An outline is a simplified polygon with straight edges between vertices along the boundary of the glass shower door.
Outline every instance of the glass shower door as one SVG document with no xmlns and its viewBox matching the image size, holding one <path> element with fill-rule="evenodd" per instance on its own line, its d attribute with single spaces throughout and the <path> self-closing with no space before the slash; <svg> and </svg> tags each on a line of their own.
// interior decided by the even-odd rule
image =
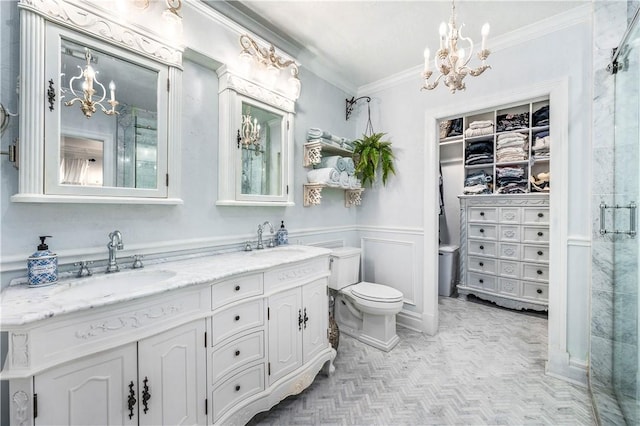
<svg viewBox="0 0 640 426">
<path fill-rule="evenodd" d="M 639 176 L 640 164 L 639 150 L 640 140 L 640 28 L 637 21 L 621 47 L 618 59 L 619 68 L 616 74 L 615 113 L 615 137 L 614 150 L 615 154 L 614 177 L 615 206 L 613 209 L 615 230 L 619 232 L 614 237 L 614 242 L 613 347 L 613 387 L 627 424 L 640 424 L 640 407 L 638 403 L 640 394 L 640 358 L 638 352 L 639 333 L 638 318 L 639 293 L 638 289 L 639 275 L 638 267 L 640 248 L 640 237 L 633 234 L 637 221 L 637 210 L 634 206 L 640 201 L 640 180 Z"/>
</svg>

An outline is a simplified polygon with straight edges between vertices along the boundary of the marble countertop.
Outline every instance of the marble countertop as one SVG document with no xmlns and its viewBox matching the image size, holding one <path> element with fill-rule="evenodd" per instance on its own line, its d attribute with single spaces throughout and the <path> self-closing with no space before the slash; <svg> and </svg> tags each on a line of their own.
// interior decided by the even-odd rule
<svg viewBox="0 0 640 426">
<path fill-rule="evenodd" d="M 24 283 L 11 285 L 0 292 L 0 329 L 23 325 L 59 315 L 133 300 L 189 286 L 208 283 L 238 274 L 263 271 L 278 266 L 328 255 L 332 251 L 324 248 L 296 245 L 289 245 L 280 247 L 248 252 L 236 252 L 197 257 L 184 260 L 146 265 L 143 269 L 127 270 L 111 274 L 97 273 L 90 277 L 59 279 L 57 283 L 49 286 L 33 288 Z"/>
</svg>

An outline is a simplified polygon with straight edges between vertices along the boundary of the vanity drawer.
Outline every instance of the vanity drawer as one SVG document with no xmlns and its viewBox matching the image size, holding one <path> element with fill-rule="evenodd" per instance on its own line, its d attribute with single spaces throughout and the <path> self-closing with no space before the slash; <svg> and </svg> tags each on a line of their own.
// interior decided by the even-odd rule
<svg viewBox="0 0 640 426">
<path fill-rule="evenodd" d="M 529 262 L 549 262 L 549 246 L 539 246 L 523 245 L 523 260 Z"/>
<path fill-rule="evenodd" d="M 228 338 L 251 328 L 262 326 L 264 323 L 264 299 L 260 299 L 240 304 L 216 313 L 212 318 L 212 343 L 214 346 Z"/>
<path fill-rule="evenodd" d="M 468 273 L 468 280 L 466 284 L 469 287 L 494 291 L 496 290 L 496 277 L 494 276 L 480 274 L 474 273 Z"/>
<path fill-rule="evenodd" d="M 472 271 L 491 274 L 496 274 L 496 260 L 486 258 L 470 256 L 468 258 L 468 270 Z"/>
<path fill-rule="evenodd" d="M 521 241 L 520 240 L 520 227 L 515 225 L 501 225 L 499 232 L 499 241 L 517 242 Z"/>
<path fill-rule="evenodd" d="M 523 223 L 528 224 L 549 224 L 549 208 L 523 208 L 523 217 L 524 215 Z"/>
<path fill-rule="evenodd" d="M 488 239 L 495 240 L 497 235 L 497 225 L 479 224 L 470 224 L 469 227 L 468 237 L 473 238 Z"/>
<path fill-rule="evenodd" d="M 522 282 L 522 297 L 542 301 L 548 301 L 548 285 L 539 283 Z"/>
<path fill-rule="evenodd" d="M 521 282 L 518 280 L 500 278 L 499 281 L 499 290 L 498 288 L 499 293 L 512 296 L 519 296 L 520 294 Z"/>
<path fill-rule="evenodd" d="M 495 257 L 496 253 L 496 243 L 488 241 L 482 241 L 468 240 L 468 253 L 471 255 L 478 255 Z"/>
<path fill-rule="evenodd" d="M 501 260 L 499 263 L 499 267 L 498 272 L 500 276 L 505 277 L 516 278 L 516 279 L 520 277 L 520 262 L 506 261 Z"/>
<path fill-rule="evenodd" d="M 523 242 L 534 243 L 549 243 L 549 231 L 548 227 L 543 227 L 523 226 Z"/>
<path fill-rule="evenodd" d="M 242 366 L 264 358 L 264 331 L 261 330 L 241 337 L 215 350 L 211 355 L 212 377 L 212 383 L 215 383 L 226 375 Z"/>
<path fill-rule="evenodd" d="M 520 244 L 504 243 L 499 243 L 499 257 L 503 259 L 520 260 Z"/>
<path fill-rule="evenodd" d="M 493 207 L 470 207 L 469 210 L 469 214 L 468 218 L 470 222 L 496 222 L 498 217 L 498 212 L 497 208 Z"/>
<path fill-rule="evenodd" d="M 549 271 L 547 265 L 533 264 L 529 264 L 525 263 L 523 266 L 523 273 L 522 278 L 526 280 L 535 281 L 539 281 L 548 282 L 549 276 Z"/>
<path fill-rule="evenodd" d="M 253 275 L 240 277 L 226 281 L 212 284 L 212 309 L 214 310 L 232 302 L 246 298 L 251 296 L 255 296 L 263 294 L 263 278 L 262 274 L 257 274 Z"/>
<path fill-rule="evenodd" d="M 213 390 L 213 414 L 214 422 L 218 421 L 222 415 L 238 403 L 253 395 L 257 394 L 265 389 L 264 372 L 264 363 L 260 363 L 241 372 L 233 376 L 229 379 Z"/>
<path fill-rule="evenodd" d="M 520 223 L 521 209 L 516 207 L 504 207 L 500 209 L 500 223 L 507 223 L 518 224 Z"/>
</svg>

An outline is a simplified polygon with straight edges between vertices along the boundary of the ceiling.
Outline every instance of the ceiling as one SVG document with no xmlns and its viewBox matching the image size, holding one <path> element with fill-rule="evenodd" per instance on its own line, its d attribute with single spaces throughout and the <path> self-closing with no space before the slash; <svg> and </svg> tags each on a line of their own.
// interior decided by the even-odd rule
<svg viewBox="0 0 640 426">
<path fill-rule="evenodd" d="M 438 46 L 438 29 L 441 21 L 448 21 L 451 14 L 451 2 L 443 0 L 408 1 L 404 0 L 372 1 L 329 1 L 307 0 L 285 1 L 246 0 L 240 1 L 203 1 L 246 27 L 296 58 L 300 64 L 342 88 L 354 92 L 358 88 L 420 65 L 423 61 L 423 51 L 428 45 L 434 53 Z M 464 24 L 463 33 L 479 44 L 481 27 L 486 22 L 490 22 L 491 30 L 487 46 L 490 50 L 492 40 L 521 28 L 591 2 L 587 0 L 566 1 L 562 0 L 457 0 L 456 7 L 458 25 Z"/>
</svg>

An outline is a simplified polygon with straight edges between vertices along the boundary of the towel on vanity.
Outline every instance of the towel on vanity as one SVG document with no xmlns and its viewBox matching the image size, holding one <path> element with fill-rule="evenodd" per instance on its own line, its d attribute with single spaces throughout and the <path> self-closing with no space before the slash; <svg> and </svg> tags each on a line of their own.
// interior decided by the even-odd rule
<svg viewBox="0 0 640 426">
<path fill-rule="evenodd" d="M 344 158 L 340 156 L 329 156 L 322 158 L 319 164 L 319 168 L 334 168 L 341 172 L 346 170 L 347 165 Z"/>
<path fill-rule="evenodd" d="M 308 171 L 307 176 L 307 182 L 312 183 L 326 184 L 332 186 L 336 186 L 340 185 L 340 180 L 341 174 L 337 169 L 330 167 L 325 168 L 321 168 L 315 169 Z"/>
</svg>

